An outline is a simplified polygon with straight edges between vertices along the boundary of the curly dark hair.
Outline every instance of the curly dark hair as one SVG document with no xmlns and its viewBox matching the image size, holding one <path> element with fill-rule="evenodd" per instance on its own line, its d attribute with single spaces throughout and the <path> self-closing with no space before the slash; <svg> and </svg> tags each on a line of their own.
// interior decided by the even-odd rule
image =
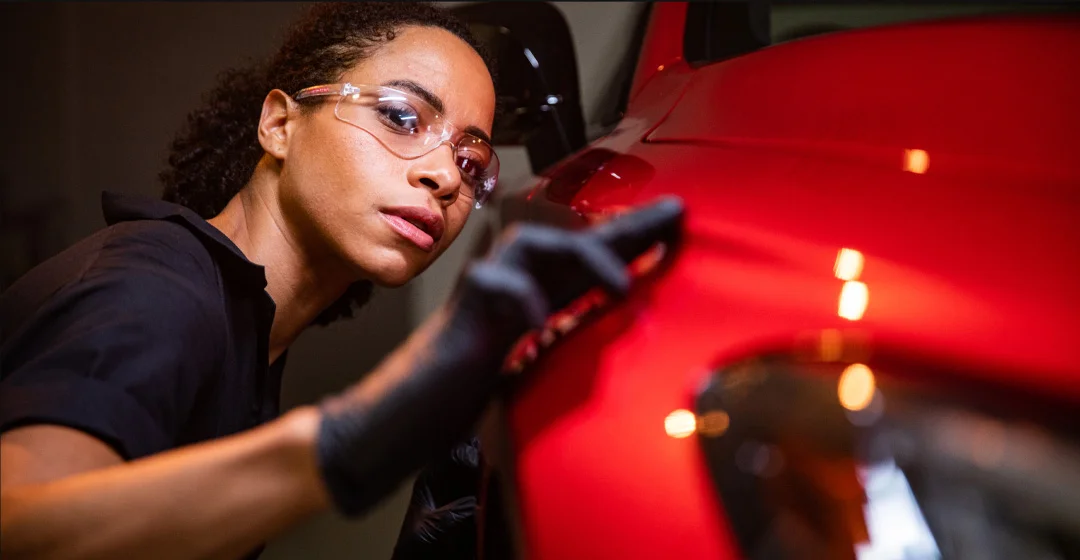
<svg viewBox="0 0 1080 560">
<path fill-rule="evenodd" d="M 268 92 L 276 88 L 291 94 L 305 87 L 338 81 L 344 73 L 364 58 L 373 55 L 379 46 L 392 40 L 403 26 L 441 27 L 464 40 L 480 54 L 494 79 L 494 65 L 488 52 L 473 36 L 466 25 L 447 10 L 425 3 L 403 2 L 317 3 L 289 30 L 279 51 L 266 61 L 225 71 L 206 97 L 203 106 L 189 114 L 184 127 L 171 144 L 168 167 L 159 175 L 164 184 L 163 199 L 184 205 L 205 218 L 216 216 L 250 179 L 264 152 L 256 136 L 263 100 Z M 322 325 L 350 316 L 370 299 L 373 286 L 369 280 L 353 283 L 341 298 L 321 313 L 313 323 Z"/>
</svg>

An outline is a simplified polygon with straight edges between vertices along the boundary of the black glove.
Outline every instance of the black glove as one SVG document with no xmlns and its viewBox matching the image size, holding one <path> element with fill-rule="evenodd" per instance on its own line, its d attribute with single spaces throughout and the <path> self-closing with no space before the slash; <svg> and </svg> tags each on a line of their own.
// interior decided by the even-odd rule
<svg viewBox="0 0 1080 560">
<path fill-rule="evenodd" d="M 562 308 L 597 285 L 620 297 L 630 288 L 626 264 L 658 242 L 675 243 L 680 232 L 683 209 L 680 201 L 668 199 L 577 233 L 529 224 L 512 231 L 497 244 L 489 257 L 469 267 L 434 331 L 415 335 L 387 359 L 373 377 L 324 402 L 317 447 L 320 468 L 335 505 L 345 515 L 358 515 L 394 490 L 410 474 L 466 436 L 503 380 L 499 373 L 505 357 L 522 334 L 542 326 L 549 314 Z"/>
<path fill-rule="evenodd" d="M 411 499 L 400 529 L 391 560 L 476 560 L 479 551 L 476 513 L 482 487 L 486 486 L 491 496 L 491 485 L 482 485 L 483 471 L 479 437 L 472 437 L 454 446 L 449 453 L 428 462 L 418 475 L 414 484 Z"/>
</svg>

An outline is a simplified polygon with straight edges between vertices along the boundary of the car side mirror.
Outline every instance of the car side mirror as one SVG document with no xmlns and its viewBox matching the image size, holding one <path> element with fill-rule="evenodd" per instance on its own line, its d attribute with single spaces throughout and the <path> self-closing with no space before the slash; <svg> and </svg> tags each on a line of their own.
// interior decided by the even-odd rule
<svg viewBox="0 0 1080 560">
<path fill-rule="evenodd" d="M 454 8 L 454 12 L 467 22 L 474 35 L 488 48 L 496 63 L 496 90 L 498 106 L 492 134 L 495 145 L 525 145 L 532 170 L 536 175 L 586 145 L 585 128 L 574 48 L 568 25 L 562 13 L 550 3 L 518 3 L 484 2 Z"/>
</svg>

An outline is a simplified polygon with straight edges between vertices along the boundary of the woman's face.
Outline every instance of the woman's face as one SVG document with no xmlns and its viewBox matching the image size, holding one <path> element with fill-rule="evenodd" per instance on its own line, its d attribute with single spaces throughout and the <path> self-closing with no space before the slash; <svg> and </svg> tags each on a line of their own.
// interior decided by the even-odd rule
<svg viewBox="0 0 1080 560">
<path fill-rule="evenodd" d="M 313 260 L 343 264 L 356 279 L 369 279 L 383 286 L 400 286 L 423 271 L 451 244 L 463 227 L 473 207 L 473 200 L 459 192 L 465 181 L 456 166 L 452 147 L 445 144 L 416 159 L 403 159 L 387 149 L 369 133 L 334 117 L 335 97 L 320 105 L 316 111 L 302 114 L 291 128 L 287 153 L 282 162 L 279 196 L 283 214 L 294 234 Z M 490 136 L 495 106 L 494 86 L 482 58 L 465 42 L 442 28 L 412 26 L 398 30 L 397 37 L 341 76 L 339 83 L 383 85 L 436 100 L 443 116 L 461 130 L 471 126 Z M 418 236 L 414 224 L 417 216 L 427 214 L 427 223 L 419 224 L 423 234 Z"/>
</svg>

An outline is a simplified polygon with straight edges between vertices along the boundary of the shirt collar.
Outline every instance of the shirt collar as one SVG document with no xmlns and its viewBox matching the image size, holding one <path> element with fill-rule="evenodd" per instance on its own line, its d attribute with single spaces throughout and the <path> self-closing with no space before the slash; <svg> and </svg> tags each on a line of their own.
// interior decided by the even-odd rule
<svg viewBox="0 0 1080 560">
<path fill-rule="evenodd" d="M 265 270 L 263 266 L 251 262 L 227 236 L 193 211 L 181 205 L 154 198 L 102 191 L 102 210 L 107 224 L 112 225 L 120 222 L 142 220 L 169 220 L 184 226 L 196 234 L 213 254 L 221 256 L 219 262 L 246 280 L 256 284 L 261 289 L 266 286 Z"/>
</svg>

